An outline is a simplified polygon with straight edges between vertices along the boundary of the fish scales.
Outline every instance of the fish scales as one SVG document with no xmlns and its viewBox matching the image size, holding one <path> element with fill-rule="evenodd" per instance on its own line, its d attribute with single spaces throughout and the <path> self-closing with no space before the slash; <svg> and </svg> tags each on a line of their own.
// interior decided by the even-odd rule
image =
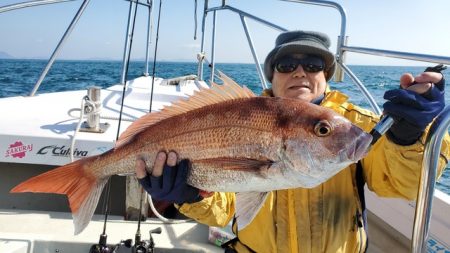
<svg viewBox="0 0 450 253">
<path fill-rule="evenodd" d="M 175 150 L 181 159 L 189 158 L 193 163 L 196 159 L 227 156 L 232 157 L 244 157 L 258 159 L 255 155 L 260 156 L 267 156 L 273 144 L 272 139 L 281 132 L 276 131 L 277 119 L 274 109 L 275 105 L 266 102 L 267 98 L 256 97 L 249 99 L 235 100 L 203 108 L 164 120 L 150 127 L 136 136 L 136 141 L 129 144 L 120 149 L 109 153 L 103 159 L 109 162 L 104 176 L 134 172 L 136 156 L 142 156 L 149 167 L 153 164 L 156 157 L 156 153 L 161 150 L 168 151 Z M 103 163 L 96 170 L 102 170 Z M 247 109 L 242 110 L 243 106 Z"/>
</svg>

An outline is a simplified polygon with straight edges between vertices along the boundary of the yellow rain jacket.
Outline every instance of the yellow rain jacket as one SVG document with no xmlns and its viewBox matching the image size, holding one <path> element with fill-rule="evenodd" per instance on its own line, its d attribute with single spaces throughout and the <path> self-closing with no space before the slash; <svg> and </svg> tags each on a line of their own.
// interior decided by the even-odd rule
<svg viewBox="0 0 450 253">
<path fill-rule="evenodd" d="M 317 187 L 310 189 L 300 188 L 274 191 L 270 193 L 264 205 L 251 223 L 237 233 L 239 241 L 232 245 L 237 252 L 336 252 L 363 252 L 367 242 L 366 233 L 361 216 L 362 210 L 355 179 L 356 164 L 352 164 L 330 179 Z M 383 135 L 371 149 L 368 155 L 361 161 L 364 178 L 370 190 L 383 197 L 396 197 L 411 200 L 416 198 L 424 147 L 424 136 L 413 145 L 405 146 L 396 145 Z M 206 198 L 199 202 L 191 204 L 184 204 L 178 209 L 184 214 L 202 223 L 212 226 L 226 226 L 232 219 L 235 212 L 235 193 L 215 193 L 210 197 Z M 380 119 L 371 112 L 347 102 L 348 97 L 337 91 L 331 91 L 326 93 L 321 105 L 329 108 L 341 114 L 358 126 L 366 131 L 370 131 Z M 447 134 L 442 146 L 438 175 L 441 175 L 449 157 L 449 149 L 450 139 Z M 236 234 L 236 226 L 233 229 Z"/>
</svg>

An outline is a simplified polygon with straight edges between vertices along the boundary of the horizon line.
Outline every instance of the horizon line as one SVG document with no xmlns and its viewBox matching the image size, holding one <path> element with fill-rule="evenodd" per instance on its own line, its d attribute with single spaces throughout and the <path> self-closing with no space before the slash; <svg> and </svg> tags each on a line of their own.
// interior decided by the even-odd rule
<svg viewBox="0 0 450 253">
<path fill-rule="evenodd" d="M 96 61 L 109 62 L 107 61 L 117 62 L 121 62 L 124 60 L 118 59 L 113 59 L 93 58 L 91 59 L 57 59 L 54 61 L 92 61 L 92 62 Z M 402 67 L 420 67 L 427 66 L 426 64 L 422 65 L 394 65 L 372 64 L 356 64 L 352 63 L 352 64 L 347 63 L 347 65 L 352 66 L 369 66 Z M 196 61 L 180 59 L 175 60 L 167 59 L 162 59 L 155 62 L 161 62 L 184 63 L 193 63 L 198 64 L 198 62 Z M 18 58 L 14 57 L 8 58 L 4 58 L 0 57 L 0 60 L 29 60 L 44 61 L 48 61 L 48 58 Z M 249 65 L 252 64 L 256 64 L 253 62 L 216 62 L 216 64 L 245 64 Z M 139 58 L 131 59 L 130 62 L 145 62 L 145 59 Z M 149 62 L 153 62 L 153 60 L 149 60 Z M 209 63 L 204 62 L 205 65 Z M 263 66 L 263 64 L 260 65 Z"/>
</svg>

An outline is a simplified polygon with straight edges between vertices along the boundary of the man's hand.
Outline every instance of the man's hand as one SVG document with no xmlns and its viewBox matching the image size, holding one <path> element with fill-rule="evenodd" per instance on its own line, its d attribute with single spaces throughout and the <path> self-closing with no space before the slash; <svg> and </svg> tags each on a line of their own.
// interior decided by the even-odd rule
<svg viewBox="0 0 450 253">
<path fill-rule="evenodd" d="M 441 72 L 429 72 L 427 68 L 427 71 L 415 77 L 408 73 L 403 75 L 400 80 L 400 89 L 389 90 L 384 94 L 384 98 L 388 101 L 383 105 L 384 109 L 384 113 L 389 115 L 394 118 L 394 124 L 387 133 L 388 138 L 399 145 L 410 145 L 416 142 L 420 137 L 427 126 L 443 109 L 445 105 L 444 94 L 445 81 Z"/>
<path fill-rule="evenodd" d="M 179 204 L 188 203 L 193 203 L 201 200 L 200 190 L 187 184 L 186 181 L 187 175 L 190 165 L 189 160 L 182 160 L 177 164 L 178 158 L 176 152 L 169 152 L 167 156 L 165 152 L 159 152 L 155 161 L 151 175 L 148 174 L 146 170 L 146 165 L 143 159 L 137 159 L 136 164 L 136 175 L 140 183 L 147 192 L 156 200 L 163 200 Z"/>
<path fill-rule="evenodd" d="M 402 89 L 406 89 L 414 92 L 419 94 L 423 94 L 427 92 L 433 85 L 434 84 L 438 83 L 443 79 L 443 75 L 441 73 L 433 72 L 424 72 L 419 75 L 420 76 L 413 77 L 412 74 L 408 73 L 403 74 L 400 79 L 400 86 Z"/>
</svg>

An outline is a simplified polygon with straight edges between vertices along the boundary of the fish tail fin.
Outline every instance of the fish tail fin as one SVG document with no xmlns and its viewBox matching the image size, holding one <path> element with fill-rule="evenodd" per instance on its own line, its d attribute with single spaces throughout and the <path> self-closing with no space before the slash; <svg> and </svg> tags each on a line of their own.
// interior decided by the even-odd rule
<svg viewBox="0 0 450 253">
<path fill-rule="evenodd" d="M 74 220 L 75 230 L 75 234 L 80 233 L 87 226 L 93 215 L 103 189 L 108 179 L 109 178 L 97 178 L 90 170 L 86 169 L 96 158 L 95 156 L 73 162 L 49 171 L 29 179 L 14 187 L 10 192 L 13 193 L 30 192 L 37 193 L 54 193 L 67 195 Z"/>
</svg>

